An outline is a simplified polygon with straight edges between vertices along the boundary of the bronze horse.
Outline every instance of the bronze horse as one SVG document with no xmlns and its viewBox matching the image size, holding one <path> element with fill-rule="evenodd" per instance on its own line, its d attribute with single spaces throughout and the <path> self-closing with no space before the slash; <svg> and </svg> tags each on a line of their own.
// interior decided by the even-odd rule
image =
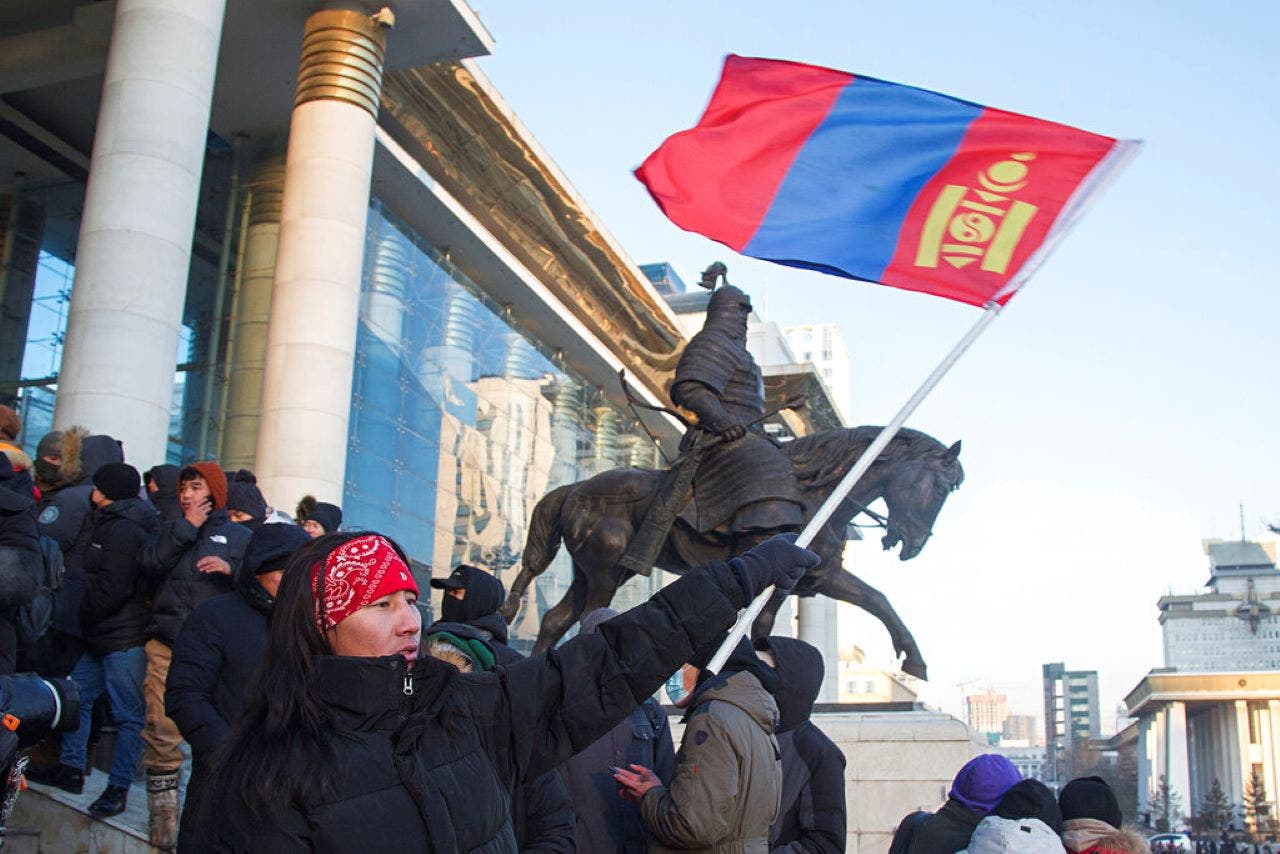
<svg viewBox="0 0 1280 854">
<path fill-rule="evenodd" d="M 901 542 L 900 560 L 910 560 L 922 550 L 944 501 L 963 482 L 963 470 L 958 460 L 960 441 L 949 448 L 920 431 L 903 429 L 891 442 L 809 545 L 823 560 L 803 577 L 792 593 L 803 596 L 824 595 L 857 605 L 879 619 L 888 631 L 905 673 L 926 679 L 926 666 L 913 638 L 885 596 L 842 567 L 841 556 L 849 522 L 875 500 L 883 497 L 889 510 L 882 545 L 887 550 Z M 642 517 L 661 476 L 660 471 L 627 468 L 609 470 L 586 480 L 551 490 L 535 506 L 522 558 L 522 567 L 501 610 L 505 620 L 513 621 L 531 580 L 547 568 L 563 540 L 573 561 L 573 580 L 563 599 L 544 614 L 534 651 L 550 649 L 585 612 L 609 605 L 618 587 L 633 574 L 616 570 L 616 563 Z M 792 465 L 805 503 L 805 519 L 810 518 L 879 432 L 878 426 L 823 431 L 782 446 Z M 678 519 L 659 554 L 658 567 L 679 574 L 710 560 L 730 558 L 729 544 L 700 536 Z M 753 637 L 768 634 L 783 597 L 774 596 L 753 627 Z"/>
</svg>

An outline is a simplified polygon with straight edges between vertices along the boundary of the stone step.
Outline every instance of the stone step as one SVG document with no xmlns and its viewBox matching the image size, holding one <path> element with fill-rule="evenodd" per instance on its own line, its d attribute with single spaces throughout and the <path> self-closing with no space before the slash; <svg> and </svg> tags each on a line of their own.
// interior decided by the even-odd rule
<svg viewBox="0 0 1280 854">
<path fill-rule="evenodd" d="M 86 777 L 83 794 L 74 795 L 52 787 L 30 784 L 28 790 L 20 794 L 10 819 L 3 847 L 4 854 L 51 854 L 65 852 L 77 854 L 147 854 L 152 850 L 148 843 L 148 817 L 145 785 L 137 782 L 131 786 L 126 812 L 108 819 L 98 819 L 89 814 L 87 807 L 100 796 L 107 785 L 107 774 L 95 769 Z"/>
</svg>

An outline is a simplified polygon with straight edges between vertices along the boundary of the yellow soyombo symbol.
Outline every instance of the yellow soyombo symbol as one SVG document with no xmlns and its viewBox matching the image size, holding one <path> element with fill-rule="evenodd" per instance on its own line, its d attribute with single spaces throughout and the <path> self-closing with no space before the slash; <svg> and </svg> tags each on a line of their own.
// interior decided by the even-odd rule
<svg viewBox="0 0 1280 854">
<path fill-rule="evenodd" d="M 949 184 L 944 186 L 926 218 L 915 261 L 917 267 L 937 268 L 940 257 L 958 269 L 980 260 L 980 270 L 999 274 L 1005 273 L 1011 258 L 1027 226 L 1038 210 L 1037 206 L 1011 199 L 1012 194 L 1028 186 L 1028 163 L 1036 158 L 1034 153 L 1020 152 L 992 165 L 976 177 L 980 188 Z M 966 198 L 971 191 L 976 198 Z"/>
</svg>

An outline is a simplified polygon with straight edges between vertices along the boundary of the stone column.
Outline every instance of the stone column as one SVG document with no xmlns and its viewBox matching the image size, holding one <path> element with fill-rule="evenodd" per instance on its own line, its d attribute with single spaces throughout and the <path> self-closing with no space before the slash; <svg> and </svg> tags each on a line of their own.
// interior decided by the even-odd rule
<svg viewBox="0 0 1280 854">
<path fill-rule="evenodd" d="M 255 468 L 257 440 L 270 311 L 279 237 L 284 180 L 284 158 L 277 156 L 268 158 L 255 167 L 249 179 L 250 204 L 249 219 L 242 248 L 230 358 L 231 369 L 228 379 L 220 461 L 228 469 Z"/>
<path fill-rule="evenodd" d="M 117 0 L 76 256 L 76 270 L 54 420 L 59 429 L 76 423 L 123 440 L 127 458 L 143 468 L 165 460 L 177 351 L 225 0 Z"/>
<path fill-rule="evenodd" d="M 1191 801 L 1190 772 L 1188 757 L 1188 738 L 1185 702 L 1173 701 L 1166 706 L 1166 769 L 1171 797 L 1177 797 L 1184 818 L 1195 813 L 1197 805 Z"/>
<path fill-rule="evenodd" d="M 383 24 L 363 14 L 345 10 L 322 10 L 311 15 L 305 26 L 296 99 L 290 129 L 278 253 L 268 332 L 257 448 L 257 472 L 264 494 L 285 507 L 307 492 L 327 501 L 340 501 L 343 494 L 362 264 L 385 41 Z"/>
<path fill-rule="evenodd" d="M 788 597 L 796 601 L 798 637 L 818 649 L 822 656 L 824 664 L 824 677 L 816 702 L 838 702 L 839 655 L 837 605 L 836 601 L 825 596 L 808 597 Z"/>
<path fill-rule="evenodd" d="M 16 398 L 17 387 L 4 384 L 19 381 L 21 374 L 45 218 L 43 207 L 21 197 L 21 179 L 16 177 L 11 195 L 0 197 L 0 403 Z"/>
<path fill-rule="evenodd" d="M 1150 713 L 1145 711 L 1139 719 L 1138 730 L 1137 763 L 1137 810 L 1140 817 L 1151 809 L 1155 789 L 1157 784 L 1153 760 L 1155 745 L 1155 717 Z"/>
</svg>

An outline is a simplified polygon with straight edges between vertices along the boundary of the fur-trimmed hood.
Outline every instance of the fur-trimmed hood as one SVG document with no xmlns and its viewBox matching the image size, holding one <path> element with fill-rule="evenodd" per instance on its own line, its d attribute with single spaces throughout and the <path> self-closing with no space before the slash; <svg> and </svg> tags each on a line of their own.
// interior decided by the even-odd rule
<svg viewBox="0 0 1280 854">
<path fill-rule="evenodd" d="M 11 467 L 29 471 L 32 469 L 32 460 L 28 454 L 15 444 L 0 440 L 0 453 L 6 456 Z"/>
<path fill-rule="evenodd" d="M 1081 818 L 1065 821 L 1061 835 L 1067 850 L 1073 854 L 1084 854 L 1089 851 L 1093 854 L 1150 854 L 1150 848 L 1144 837 L 1134 829 L 1127 827 L 1118 829 L 1098 819 Z"/>
</svg>

